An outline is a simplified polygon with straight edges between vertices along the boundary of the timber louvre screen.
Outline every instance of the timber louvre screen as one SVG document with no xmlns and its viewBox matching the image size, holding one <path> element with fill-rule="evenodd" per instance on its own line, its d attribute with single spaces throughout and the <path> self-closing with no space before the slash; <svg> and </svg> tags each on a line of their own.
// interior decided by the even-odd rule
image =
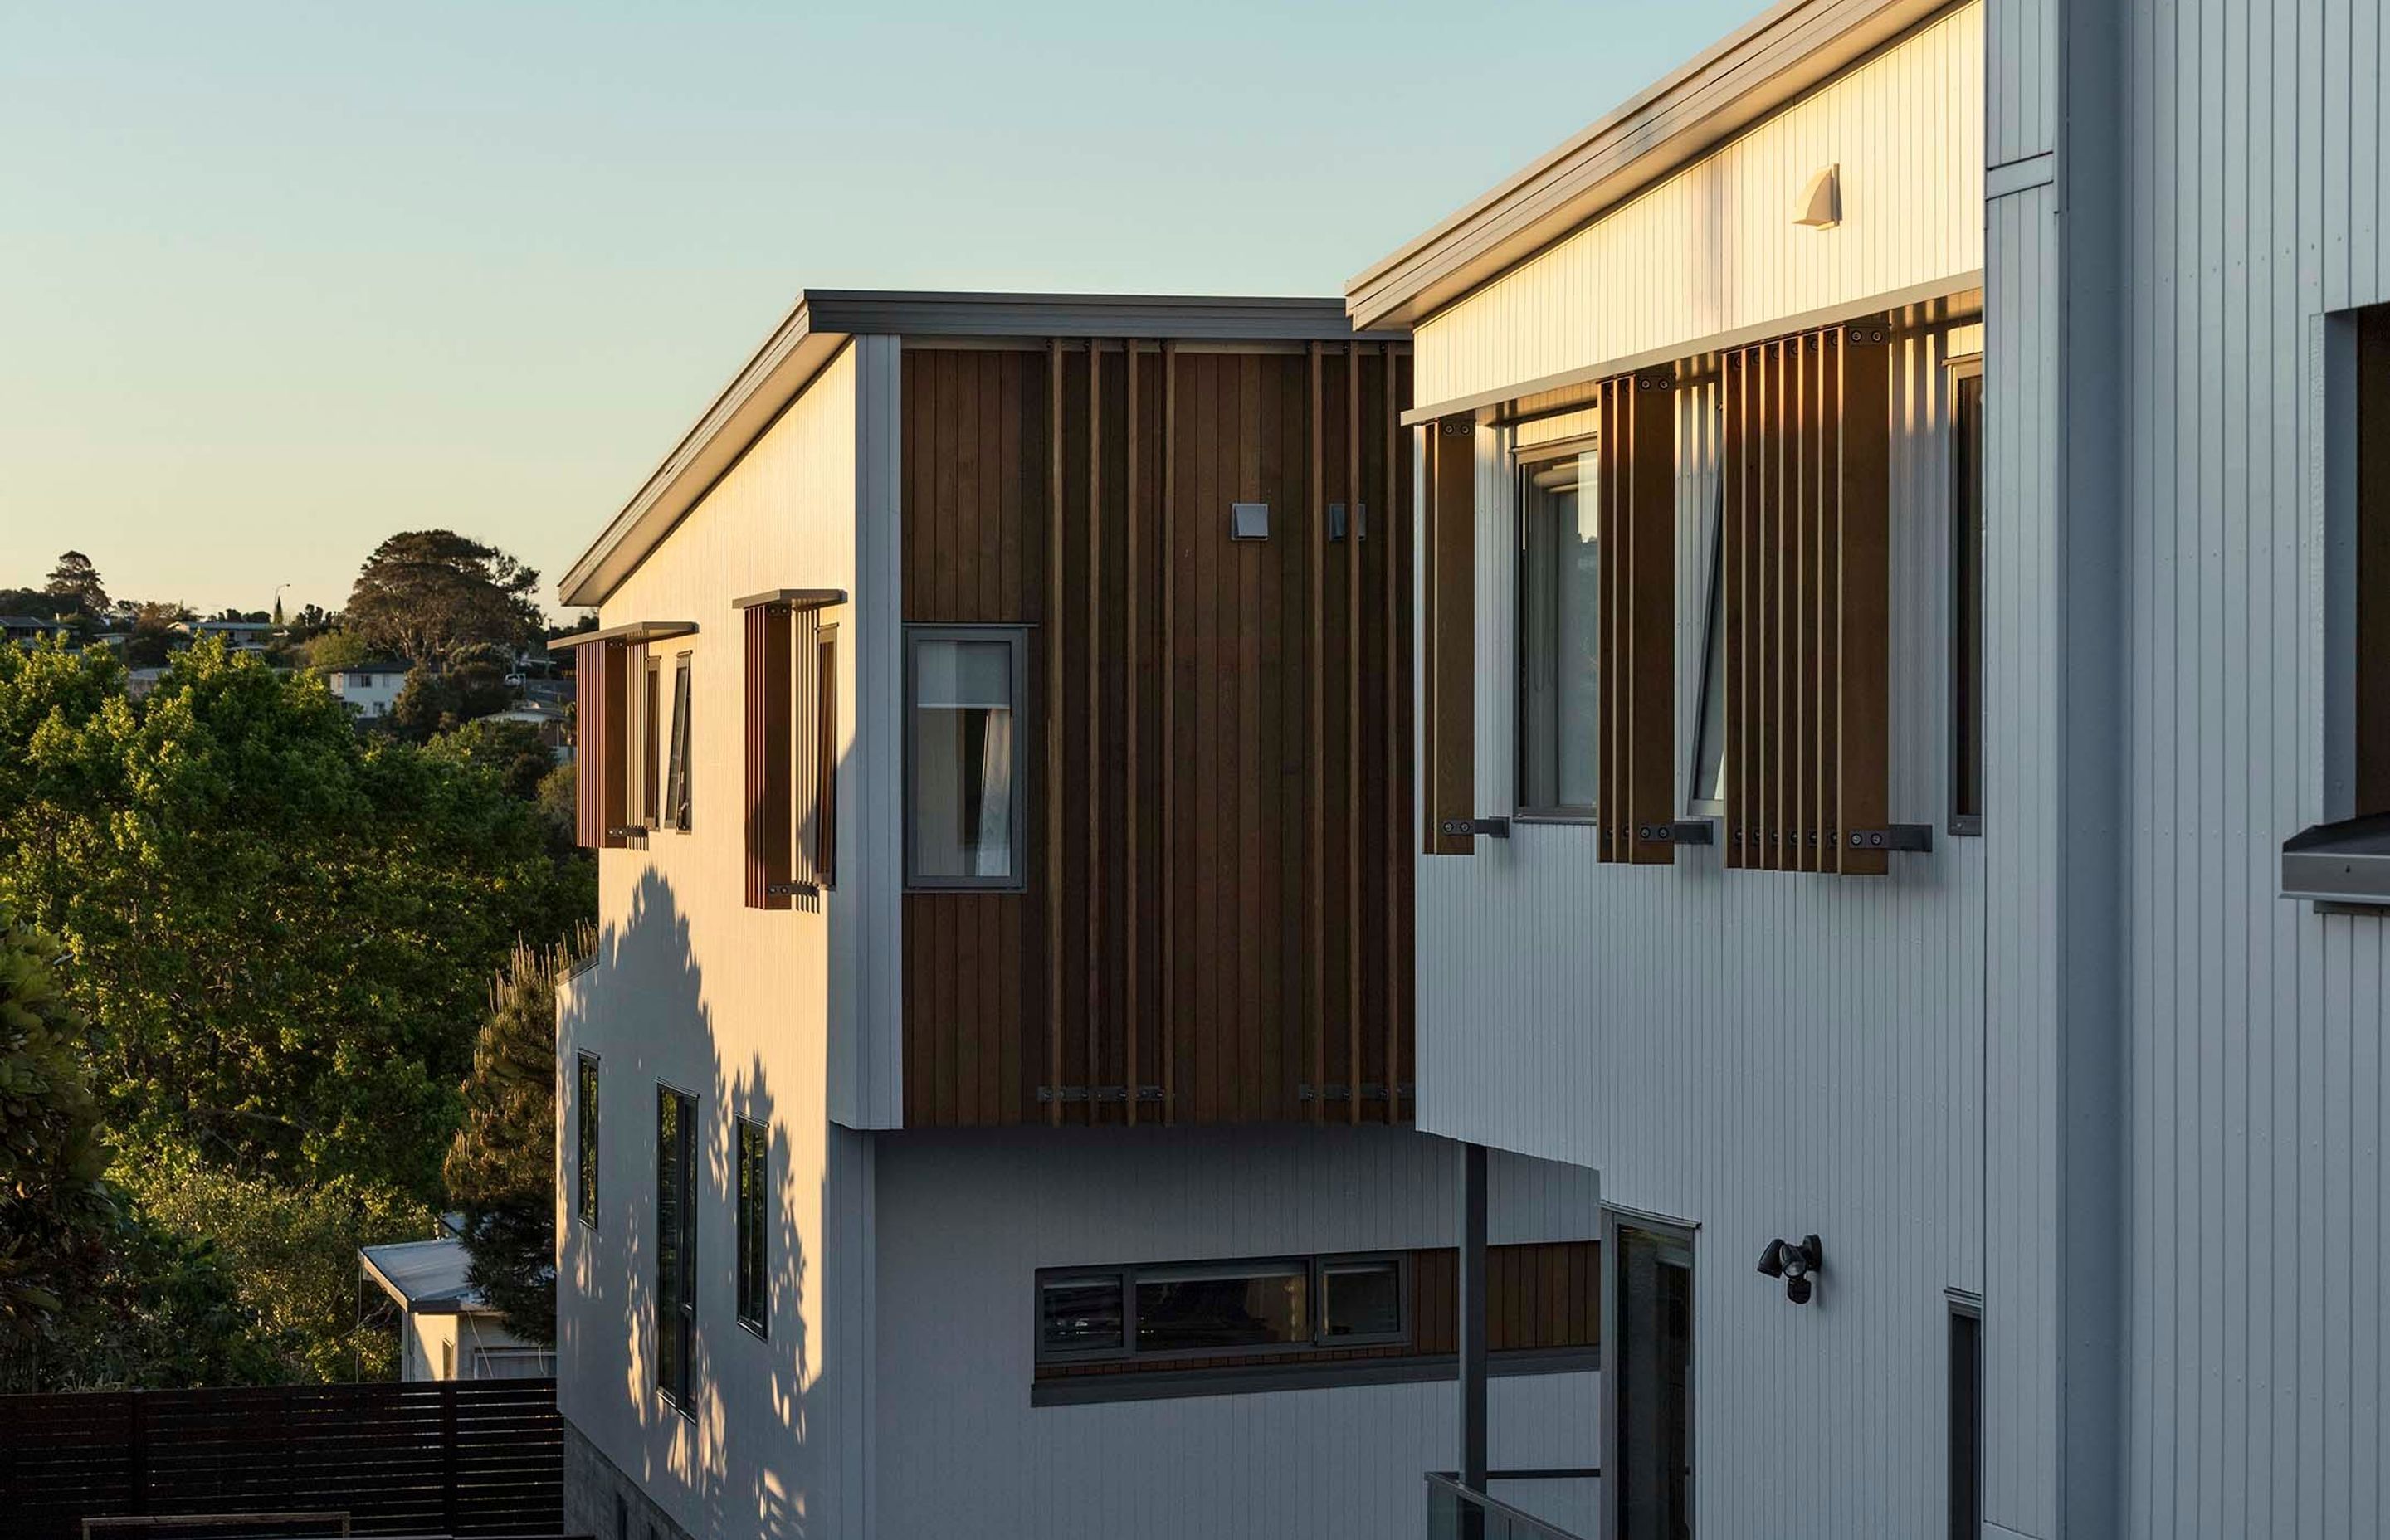
<svg viewBox="0 0 2390 1540">
<path fill-rule="evenodd" d="M 576 778 L 576 843 L 586 848 L 619 848 L 624 844 L 626 776 L 623 723 L 626 689 L 626 648 L 618 641 L 607 640 L 579 646 L 576 671 L 577 751 L 581 764 Z"/>
<path fill-rule="evenodd" d="M 1474 674 L 1475 419 L 1466 415 L 1441 419 L 1426 426 L 1426 473 L 1428 487 L 1423 550 L 1426 636 L 1422 715 L 1425 828 L 1423 849 L 1426 855 L 1474 853 Z"/>
<path fill-rule="evenodd" d="M 1674 821 L 1676 393 L 1673 375 L 1651 373 L 1604 381 L 1600 388 L 1597 483 L 1599 628 L 1600 636 L 1597 803 L 1597 859 L 1610 863 L 1668 864 L 1674 860 Z"/>
<path fill-rule="evenodd" d="M 1722 359 L 1728 865 L 1732 867 L 1881 876 L 1888 869 L 1889 327 L 1870 320 L 1734 349 Z"/>
</svg>

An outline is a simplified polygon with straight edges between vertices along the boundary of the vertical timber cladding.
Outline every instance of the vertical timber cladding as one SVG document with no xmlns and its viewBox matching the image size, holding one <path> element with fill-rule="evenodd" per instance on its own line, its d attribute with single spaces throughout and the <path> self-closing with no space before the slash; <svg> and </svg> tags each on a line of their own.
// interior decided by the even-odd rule
<svg viewBox="0 0 2390 1540">
<path fill-rule="evenodd" d="M 910 892 L 904 897 L 906 1120 L 910 1126 L 1407 1119 L 1409 866 L 1408 520 L 1409 462 L 1395 418 L 1408 396 L 1409 357 L 1376 343 L 1320 345 L 1317 405 L 1306 348 L 1067 340 L 1023 348 L 914 345 L 905 353 L 902 567 L 906 623 L 1028 625 L 1026 886 L 1022 892 Z M 1268 539 L 1231 541 L 1230 504 L 1268 504 Z"/>
<path fill-rule="evenodd" d="M 1888 811 L 1890 328 L 1870 320 L 1733 350 L 1723 357 L 1722 465 L 1726 545 L 1727 866 L 1868 876 L 1885 873 Z"/>
<path fill-rule="evenodd" d="M 1675 691 L 1676 394 L 1672 370 L 1610 379 L 1600 387 L 1596 507 L 1601 674 L 1599 708 L 1597 859 L 1612 863 L 1668 864 L 1674 859 Z"/>
</svg>

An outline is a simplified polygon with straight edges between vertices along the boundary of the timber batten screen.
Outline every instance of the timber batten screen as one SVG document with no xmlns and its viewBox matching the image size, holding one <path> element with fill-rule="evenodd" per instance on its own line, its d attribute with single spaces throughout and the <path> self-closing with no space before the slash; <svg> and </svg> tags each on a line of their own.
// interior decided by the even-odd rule
<svg viewBox="0 0 2390 1540">
<path fill-rule="evenodd" d="M 578 767 L 576 773 L 576 843 L 586 848 L 620 848 L 625 843 L 627 771 L 625 725 L 627 650 L 620 640 L 602 640 L 577 645 L 575 692 Z"/>
<path fill-rule="evenodd" d="M 1603 863 L 1667 864 L 1674 860 L 1676 391 L 1673 374 L 1651 373 L 1604 381 L 1600 388 L 1597 501 L 1600 651 L 1596 855 Z"/>
<path fill-rule="evenodd" d="M 909 880 L 903 899 L 905 1117 L 907 1126 L 1404 1120 L 1409 1116 L 1410 699 L 1410 523 L 1381 510 L 1409 506 L 1411 461 L 1397 418 L 1408 387 L 1408 353 L 1378 340 L 1304 347 L 1070 339 L 1017 347 L 908 346 L 903 374 L 903 619 L 908 636 L 1009 631 L 1022 650 L 1012 738 L 1021 752 L 1017 866 L 1009 881 L 967 888 Z M 1234 539 L 1236 504 L 1268 507 L 1267 538 Z"/>
<path fill-rule="evenodd" d="M 1426 778 L 1424 851 L 1427 854 L 1472 854 L 1475 836 L 1462 827 L 1474 820 L 1474 580 L 1476 504 L 1475 419 L 1464 415 L 1428 424 L 1425 434 L 1427 496 L 1424 525 L 1426 657 L 1421 731 L 1427 736 L 1421 771 Z"/>
<path fill-rule="evenodd" d="M 1723 356 L 1722 469 L 1725 570 L 1726 863 L 1729 867 L 1872 875 L 1887 870 L 1889 637 L 1890 365 L 1888 327 L 1876 321 L 1832 327 L 1735 350 Z"/>
</svg>

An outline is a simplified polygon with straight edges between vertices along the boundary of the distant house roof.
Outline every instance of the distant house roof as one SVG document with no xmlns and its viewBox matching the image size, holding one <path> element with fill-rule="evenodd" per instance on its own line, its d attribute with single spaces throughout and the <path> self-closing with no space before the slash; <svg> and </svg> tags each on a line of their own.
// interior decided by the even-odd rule
<svg viewBox="0 0 2390 1540">
<path fill-rule="evenodd" d="M 11 630 L 38 629 L 65 629 L 69 623 L 62 621 L 19 615 L 0 616 L 0 626 Z"/>
<path fill-rule="evenodd" d="M 362 661 L 355 664 L 327 670 L 328 675 L 337 676 L 368 674 L 405 674 L 410 672 L 414 665 L 403 660 L 386 660 Z"/>
<path fill-rule="evenodd" d="M 462 1241 L 453 1238 L 362 1247 L 358 1255 L 364 1271 L 407 1312 L 421 1315 L 498 1315 L 468 1280 L 469 1255 Z"/>
</svg>

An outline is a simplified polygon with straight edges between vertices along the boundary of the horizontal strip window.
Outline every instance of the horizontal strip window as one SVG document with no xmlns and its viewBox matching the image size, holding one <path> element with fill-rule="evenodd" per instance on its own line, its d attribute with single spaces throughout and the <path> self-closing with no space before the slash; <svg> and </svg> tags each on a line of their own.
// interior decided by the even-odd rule
<svg viewBox="0 0 2390 1540">
<path fill-rule="evenodd" d="M 1311 1351 L 1326 1348 L 1401 1343 L 1408 1339 L 1407 1258 L 1400 1254 L 1353 1255 L 1047 1271 L 1037 1276 L 1038 1360 L 1041 1364 L 1163 1361 Z"/>
<path fill-rule="evenodd" d="M 1356 1356 L 1324 1361 L 1300 1361 L 1129 1374 L 1093 1375 L 1041 1380 L 1032 1385 L 1031 1404 L 1034 1408 L 1359 1386 L 1447 1381 L 1457 1377 L 1458 1360 L 1454 1354 Z M 1598 1345 L 1572 1348 L 1492 1353 L 1488 1358 L 1488 1374 L 1497 1378 L 1600 1371 L 1601 1354 Z"/>
</svg>

